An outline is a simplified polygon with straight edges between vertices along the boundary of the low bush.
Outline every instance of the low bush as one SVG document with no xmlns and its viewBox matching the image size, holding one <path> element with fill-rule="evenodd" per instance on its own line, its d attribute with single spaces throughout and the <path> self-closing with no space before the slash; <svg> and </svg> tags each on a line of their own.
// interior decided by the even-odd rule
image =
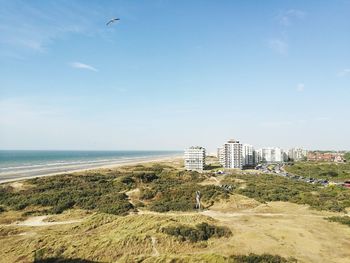
<svg viewBox="0 0 350 263">
<path fill-rule="evenodd" d="M 281 263 L 296 262 L 296 260 L 290 259 L 292 260 L 288 260 L 278 255 L 274 255 L 266 254 L 259 255 L 251 253 L 252 254 L 246 255 L 239 255 L 231 256 L 230 259 L 233 259 L 233 262 L 238 263 Z"/>
<path fill-rule="evenodd" d="M 174 227 L 168 227 L 163 229 L 163 232 L 169 235 L 170 235 L 174 236 L 178 238 L 182 241 L 186 241 L 195 242 L 208 240 L 209 238 L 214 237 L 220 238 L 221 237 L 227 237 L 233 234 L 232 233 L 227 227 L 219 227 L 214 225 L 210 225 L 206 223 L 202 223 L 198 224 L 194 227 L 188 226 L 183 225 Z"/>
<path fill-rule="evenodd" d="M 140 189 L 140 199 L 143 200 L 149 200 L 155 197 L 155 196 L 157 192 L 156 190 L 148 188 L 144 188 L 144 187 Z"/>
</svg>

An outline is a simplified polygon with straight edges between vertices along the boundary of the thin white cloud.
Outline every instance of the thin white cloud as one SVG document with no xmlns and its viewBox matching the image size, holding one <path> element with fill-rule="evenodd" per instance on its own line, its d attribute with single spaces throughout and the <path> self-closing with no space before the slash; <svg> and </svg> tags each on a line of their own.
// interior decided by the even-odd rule
<svg viewBox="0 0 350 263">
<path fill-rule="evenodd" d="M 39 3 L 30 3 L 27 1 L 14 0 L 12 1 L 2 1 L 0 12 L 0 33 L 1 31 L 0 45 L 1 49 L 17 53 L 36 52 L 48 51 L 49 47 L 55 40 L 64 38 L 67 34 L 82 34 L 89 35 L 99 33 L 99 29 L 95 23 L 101 19 L 98 11 L 86 7 L 82 5 L 77 5 L 71 1 L 50 2 L 43 6 Z M 23 23 L 23 17 L 25 17 L 25 23 Z"/>
<path fill-rule="evenodd" d="M 302 19 L 306 16 L 306 12 L 305 12 L 301 10 L 294 9 L 290 9 L 286 11 L 281 13 L 277 16 L 279 23 L 285 26 L 289 26 L 292 25 L 293 21 Z"/>
<path fill-rule="evenodd" d="M 350 68 L 348 69 L 344 69 L 339 72 L 338 71 L 338 75 L 339 77 L 350 76 Z"/>
<path fill-rule="evenodd" d="M 70 66 L 74 68 L 88 70 L 96 72 L 99 71 L 96 68 L 90 65 L 79 62 L 74 62 L 70 63 Z"/>
<path fill-rule="evenodd" d="M 297 83 L 296 90 L 299 92 L 303 92 L 305 88 L 305 84 L 303 83 L 299 83 L 298 85 Z"/>
<path fill-rule="evenodd" d="M 268 42 L 268 46 L 273 50 L 278 53 L 282 55 L 286 55 L 288 52 L 288 43 L 281 39 L 270 39 Z"/>
</svg>

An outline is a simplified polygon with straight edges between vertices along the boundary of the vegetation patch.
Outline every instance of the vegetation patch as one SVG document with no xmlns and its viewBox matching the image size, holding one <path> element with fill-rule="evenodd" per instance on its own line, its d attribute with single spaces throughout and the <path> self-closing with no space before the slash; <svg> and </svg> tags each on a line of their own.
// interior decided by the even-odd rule
<svg viewBox="0 0 350 263">
<path fill-rule="evenodd" d="M 194 227 L 183 225 L 172 227 L 167 227 L 162 230 L 164 233 L 177 237 L 179 240 L 184 241 L 196 242 L 201 241 L 205 241 L 212 237 L 216 237 L 218 238 L 223 237 L 227 237 L 232 235 L 232 232 L 226 227 L 221 227 L 213 225 L 209 225 L 209 224 L 204 222 L 199 224 L 198 224 Z"/>
<path fill-rule="evenodd" d="M 148 208 L 153 211 L 159 212 L 176 211 L 189 211 L 195 209 L 195 195 L 196 191 L 200 191 L 202 196 L 201 201 L 207 207 L 212 205 L 215 201 L 228 198 L 228 194 L 220 187 L 212 185 L 207 185 L 205 186 L 198 184 L 207 178 L 205 176 L 196 172 L 186 171 L 180 171 L 173 169 L 165 169 L 156 176 L 158 177 L 151 177 L 151 180 L 142 179 L 142 182 L 138 180 L 138 185 L 140 189 L 140 199 L 148 203 Z"/>
<path fill-rule="evenodd" d="M 285 166 L 285 170 L 290 173 L 301 176 L 314 178 L 325 179 L 336 181 L 339 180 L 350 179 L 350 163 L 336 163 L 302 162 L 298 162 L 291 165 Z"/>
<path fill-rule="evenodd" d="M 190 254 L 174 255 L 170 254 L 150 257 L 145 256 L 129 257 L 124 258 L 119 262 L 140 262 L 144 263 L 165 262 L 206 262 L 229 263 L 295 263 L 298 261 L 292 257 L 287 259 L 277 255 L 264 254 L 260 255 L 255 254 L 243 255 L 233 255 L 229 257 L 211 253 L 213 254 Z"/>
<path fill-rule="evenodd" d="M 41 214 L 45 213 L 58 214 L 68 209 L 75 208 L 97 211 L 111 214 L 124 215 L 135 208 L 128 200 L 128 196 L 125 193 L 131 189 L 140 188 L 140 200 L 133 200 L 140 206 L 147 205 L 151 210 L 159 212 L 174 211 L 188 211 L 194 209 L 195 203 L 195 191 L 201 191 L 203 204 L 210 206 L 217 200 L 228 197 L 227 193 L 219 187 L 210 185 L 206 186 L 199 185 L 206 177 L 196 172 L 182 171 L 167 165 L 155 164 L 146 166 L 142 165 L 138 165 L 117 170 L 112 170 L 88 172 L 77 174 L 69 174 L 37 178 L 26 181 L 32 186 L 19 191 L 10 185 L 0 186 L 0 214 L 1 212 L 1 207 L 11 210 L 16 210 L 23 211 L 29 215 L 38 213 L 34 211 L 40 211 Z M 32 207 L 39 208 L 33 211 Z"/>
<path fill-rule="evenodd" d="M 297 262 L 296 260 L 292 259 L 288 259 L 288 260 L 278 255 L 265 254 L 259 255 L 251 253 L 252 254 L 246 255 L 238 255 L 232 256 L 229 258 L 234 260 L 230 262 L 241 263 L 282 263 Z"/>
<path fill-rule="evenodd" d="M 346 225 L 350 227 L 350 216 L 335 216 L 327 218 L 328 220 L 332 222 L 336 222 Z"/>
<path fill-rule="evenodd" d="M 286 201 L 299 204 L 305 204 L 309 205 L 313 208 L 320 210 L 325 210 L 337 212 L 341 212 L 345 210 L 345 208 L 350 207 L 350 190 L 338 187 L 329 187 L 325 188 L 303 182 L 291 180 L 280 176 L 265 174 L 260 175 L 240 174 L 235 174 L 227 177 L 224 182 L 233 186 L 233 192 L 252 198 L 260 202 L 281 201 Z M 240 187 L 243 183 L 237 182 L 236 178 L 245 180 L 244 187 Z"/>
<path fill-rule="evenodd" d="M 11 187 L 0 187 L 0 204 L 7 207 L 12 210 L 22 210 L 29 206 L 52 207 L 46 212 L 56 214 L 61 213 L 66 210 L 74 207 L 89 210 L 97 210 L 103 212 L 121 215 L 134 208 L 127 200 L 127 196 L 119 191 L 130 189 L 135 183 L 133 178 L 127 175 L 106 175 L 94 173 L 85 175 L 75 175 L 69 174 L 50 177 L 43 177 L 30 180 L 33 187 L 22 191 L 12 191 Z"/>
</svg>

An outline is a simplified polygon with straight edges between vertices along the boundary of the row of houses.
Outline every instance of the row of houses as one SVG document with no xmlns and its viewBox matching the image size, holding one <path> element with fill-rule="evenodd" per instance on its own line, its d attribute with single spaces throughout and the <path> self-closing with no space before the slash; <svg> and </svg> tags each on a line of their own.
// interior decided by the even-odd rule
<svg viewBox="0 0 350 263">
<path fill-rule="evenodd" d="M 344 153 L 327 152 L 323 152 L 313 151 L 312 152 L 308 152 L 307 156 L 307 160 L 310 161 L 315 161 L 332 162 L 341 163 L 345 162 Z"/>
</svg>

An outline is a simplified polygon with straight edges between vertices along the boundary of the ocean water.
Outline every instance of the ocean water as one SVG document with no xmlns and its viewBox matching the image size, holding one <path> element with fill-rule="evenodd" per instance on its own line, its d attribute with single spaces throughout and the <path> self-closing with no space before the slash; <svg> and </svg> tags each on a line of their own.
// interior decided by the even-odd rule
<svg viewBox="0 0 350 263">
<path fill-rule="evenodd" d="M 52 173 L 91 168 L 112 164 L 126 163 L 137 160 L 148 160 L 160 157 L 175 156 L 181 153 L 178 151 L 38 151 L 16 150 L 0 150 L 0 181 L 30 176 L 41 175 Z"/>
</svg>

